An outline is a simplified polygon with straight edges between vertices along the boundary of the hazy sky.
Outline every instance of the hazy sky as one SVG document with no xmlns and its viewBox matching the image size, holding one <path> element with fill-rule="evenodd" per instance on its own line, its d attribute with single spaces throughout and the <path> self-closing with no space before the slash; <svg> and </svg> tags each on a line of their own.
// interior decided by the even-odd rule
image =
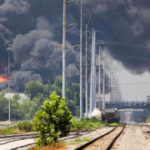
<svg viewBox="0 0 150 150">
<path fill-rule="evenodd" d="M 144 101 L 149 94 L 150 96 L 150 73 L 148 72 L 146 72 L 142 74 L 134 74 L 129 70 L 127 70 L 120 62 L 116 62 L 118 61 L 112 59 L 112 65 L 114 69 L 113 68 L 116 78 L 118 78 L 120 86 L 121 92 L 122 100 L 129 101 Z"/>
</svg>

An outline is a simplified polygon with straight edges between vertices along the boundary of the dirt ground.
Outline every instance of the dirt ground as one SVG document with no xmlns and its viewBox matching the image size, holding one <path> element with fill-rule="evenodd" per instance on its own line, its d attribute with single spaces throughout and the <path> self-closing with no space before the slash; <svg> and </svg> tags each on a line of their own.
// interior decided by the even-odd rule
<svg viewBox="0 0 150 150">
<path fill-rule="evenodd" d="M 124 132 L 116 142 L 113 147 L 112 150 L 150 150 L 150 127 L 138 126 L 129 125 L 125 128 Z"/>
</svg>

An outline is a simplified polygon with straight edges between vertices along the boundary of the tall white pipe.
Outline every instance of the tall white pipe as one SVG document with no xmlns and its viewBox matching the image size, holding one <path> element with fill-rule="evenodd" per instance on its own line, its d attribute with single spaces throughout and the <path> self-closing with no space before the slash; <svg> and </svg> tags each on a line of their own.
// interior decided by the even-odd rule
<svg viewBox="0 0 150 150">
<path fill-rule="evenodd" d="M 82 4 L 82 0 L 80 0 L 80 8 L 81 6 L 80 15 L 80 119 L 83 118 L 83 84 L 82 75 L 83 71 L 82 73 L 83 65 L 83 61 L 82 58 L 83 60 L 82 55 L 83 55 L 82 52 L 82 46 L 83 34 L 82 36 L 83 32 L 83 11 Z"/>
<path fill-rule="evenodd" d="M 105 64 L 103 59 L 103 98 L 102 105 L 102 109 L 105 113 Z"/>
<path fill-rule="evenodd" d="M 90 115 L 91 115 L 93 110 L 94 110 L 95 107 L 96 109 L 96 71 L 95 56 L 95 50 L 96 46 L 95 48 L 96 40 L 96 34 L 94 28 L 92 31 L 92 44 L 91 59 L 91 70 L 90 85 Z"/>
<path fill-rule="evenodd" d="M 93 111 L 96 107 L 96 53 L 95 55 L 96 51 L 96 33 L 94 29 L 93 32 L 93 42 L 92 46 L 93 50 Z"/>
<path fill-rule="evenodd" d="M 86 118 L 88 118 L 88 26 L 86 23 L 86 36 L 85 51 L 85 106 Z"/>
<path fill-rule="evenodd" d="M 100 52 L 101 50 L 99 46 L 99 59 L 98 63 L 99 61 L 99 66 L 98 79 L 98 94 L 99 102 L 99 106 L 100 108 L 101 100 L 101 53 Z"/>
<path fill-rule="evenodd" d="M 63 0 L 63 34 L 62 41 L 63 39 L 62 44 L 62 97 L 65 97 L 65 93 L 66 81 L 66 71 L 65 73 L 66 69 L 66 0 Z"/>
</svg>

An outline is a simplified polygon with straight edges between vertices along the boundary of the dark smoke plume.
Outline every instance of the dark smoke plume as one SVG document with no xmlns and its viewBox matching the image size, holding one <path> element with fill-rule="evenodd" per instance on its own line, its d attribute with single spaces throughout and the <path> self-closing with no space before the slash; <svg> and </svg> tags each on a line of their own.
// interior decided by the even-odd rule
<svg viewBox="0 0 150 150">
<path fill-rule="evenodd" d="M 98 32 L 97 31 L 98 39 L 100 40 L 104 40 L 105 44 L 105 46 L 109 49 L 112 56 L 116 59 L 122 62 L 123 65 L 135 73 L 142 73 L 145 71 L 150 70 L 149 64 L 150 62 L 150 38 L 149 34 L 150 28 L 150 1 L 144 0 L 91 0 L 84 0 L 84 7 L 88 13 L 92 14 L 91 25 L 95 27 Z M 77 0 L 77 6 L 79 2 L 79 1 L 80 0 Z"/>
<path fill-rule="evenodd" d="M 56 76 L 61 75 L 61 68 L 62 52 L 61 48 L 62 30 L 62 0 L 0 0 L 0 68 L 5 68 L 2 70 L 7 70 L 7 54 L 6 50 L 10 44 L 13 52 L 14 62 L 11 68 L 12 72 L 12 82 L 11 87 L 15 90 L 21 90 L 25 87 L 21 86 L 31 80 L 39 80 L 45 83 L 49 80 L 53 80 Z M 89 22 L 89 28 L 95 28 L 97 32 L 97 40 L 103 40 L 105 44 L 103 46 L 107 48 L 113 57 L 121 62 L 125 67 L 129 69 L 134 73 L 142 73 L 150 70 L 150 37 L 149 33 L 150 29 L 150 1 L 146 0 L 83 0 L 84 5 L 83 6 L 84 14 L 90 14 L 84 16 L 84 24 Z M 67 0 L 67 69 L 66 71 L 68 80 L 71 81 L 75 79 L 79 76 L 79 52 L 78 48 L 73 48 L 73 45 L 79 45 L 79 18 L 80 20 L 79 4 L 80 0 L 71 1 Z M 89 20 L 88 16 L 92 16 Z M 20 84 L 21 80 L 23 84 Z"/>
</svg>

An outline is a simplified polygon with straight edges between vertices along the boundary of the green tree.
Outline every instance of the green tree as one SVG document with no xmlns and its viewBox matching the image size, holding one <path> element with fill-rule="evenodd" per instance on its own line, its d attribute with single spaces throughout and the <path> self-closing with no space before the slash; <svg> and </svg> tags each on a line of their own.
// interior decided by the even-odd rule
<svg viewBox="0 0 150 150">
<path fill-rule="evenodd" d="M 54 84 L 51 86 L 51 90 L 53 91 L 56 91 L 57 94 L 61 96 L 62 94 L 62 80 L 61 76 L 60 76 L 56 77 Z"/>
<path fill-rule="evenodd" d="M 22 119 L 29 119 L 33 118 L 38 108 L 38 107 L 35 101 L 31 101 L 30 99 L 24 99 L 22 103 L 20 105 L 20 112 L 24 114 Z"/>
<path fill-rule="evenodd" d="M 32 81 L 28 83 L 27 83 L 25 87 L 25 93 L 29 96 L 30 100 L 31 101 L 25 102 L 25 100 L 23 105 L 25 106 L 29 105 L 29 108 L 26 107 L 28 111 L 25 115 L 25 118 L 32 118 L 35 114 L 37 111 L 38 110 L 40 109 L 45 99 L 47 99 L 50 93 L 50 84 L 48 84 L 44 85 L 44 84 L 38 81 Z"/>
<path fill-rule="evenodd" d="M 17 120 L 23 119 L 24 117 L 24 112 L 21 111 L 20 106 L 21 105 L 19 101 L 20 100 L 20 96 L 16 94 L 11 98 L 11 106 L 10 104 L 11 110 L 11 118 Z"/>
<path fill-rule="evenodd" d="M 1 92 L 0 95 L 0 119 L 1 121 L 9 119 L 8 118 L 8 99 L 4 97 L 5 93 L 6 92 Z"/>
<path fill-rule="evenodd" d="M 67 102 L 67 105 L 71 111 L 73 115 L 78 116 L 79 116 L 79 92 L 80 94 L 79 89 L 79 84 L 77 83 L 72 83 L 71 86 L 71 88 L 67 87 L 66 91 L 67 95 L 67 99 L 68 98 L 66 102 Z"/>
<path fill-rule="evenodd" d="M 49 93 L 49 89 L 47 85 L 43 85 L 41 82 L 37 81 L 32 81 L 28 83 L 27 83 L 25 87 L 25 93 L 29 96 L 31 100 L 34 98 L 40 96 L 38 95 L 43 95 L 44 97 L 48 97 Z"/>
<path fill-rule="evenodd" d="M 70 130 L 71 126 L 71 122 L 72 116 L 70 111 L 67 107 L 64 98 L 59 99 L 61 98 L 55 93 L 57 92 L 53 92 L 47 100 L 43 103 L 42 107 L 36 114 L 33 120 L 33 124 L 34 124 L 36 130 L 37 130 L 40 137 L 37 144 L 41 146 L 50 145 L 54 140 L 55 142 L 57 141 L 59 136 L 63 136 L 68 134 Z"/>
<path fill-rule="evenodd" d="M 66 85 L 66 103 L 69 109 L 71 110 L 72 114 L 78 116 L 79 114 L 79 84 L 77 83 L 72 83 L 70 86 Z M 62 94 L 62 80 L 61 76 L 58 76 L 58 78 L 57 76 L 53 85 L 51 87 L 52 90 L 57 92 L 59 96 L 60 95 Z"/>
</svg>

